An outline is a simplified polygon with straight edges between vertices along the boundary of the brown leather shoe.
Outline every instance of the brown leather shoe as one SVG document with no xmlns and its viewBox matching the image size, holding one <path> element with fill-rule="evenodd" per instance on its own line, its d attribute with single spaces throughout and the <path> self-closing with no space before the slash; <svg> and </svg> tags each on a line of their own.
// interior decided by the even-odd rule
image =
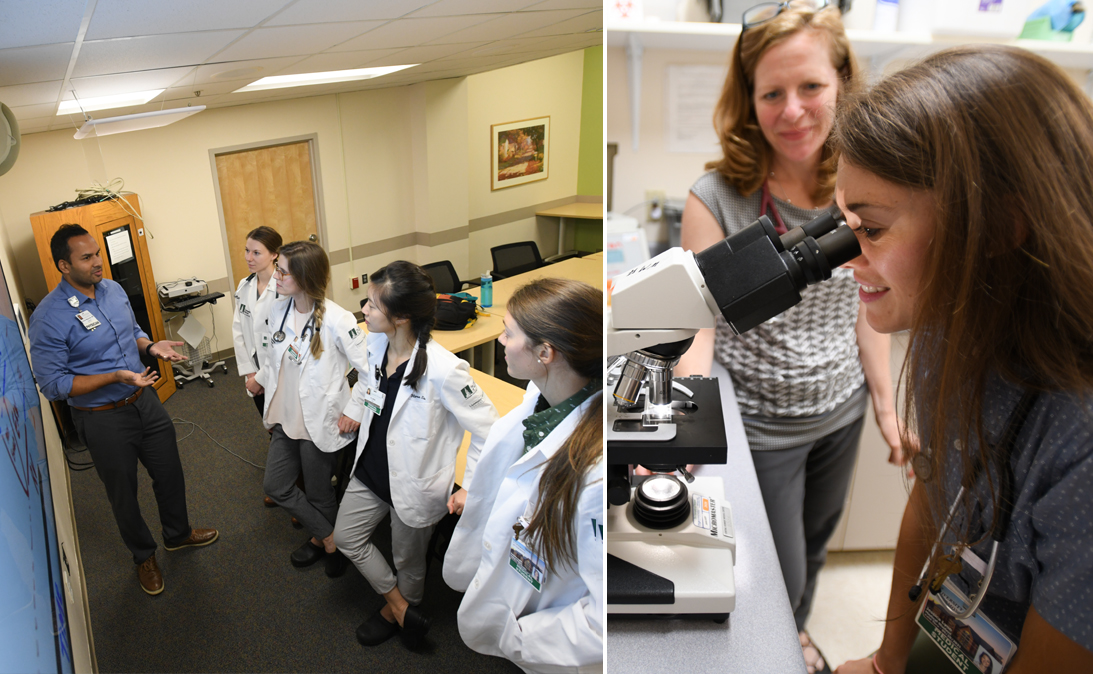
<svg viewBox="0 0 1093 674">
<path fill-rule="evenodd" d="M 270 496 L 264 496 L 264 503 L 265 507 L 270 508 L 274 508 L 279 506 Z"/>
<path fill-rule="evenodd" d="M 177 544 L 169 545 L 165 542 L 164 546 L 166 550 L 171 551 L 177 550 L 186 547 L 199 547 L 209 545 L 218 539 L 218 531 L 214 529 L 198 529 L 194 528 L 187 539 Z"/>
<path fill-rule="evenodd" d="M 164 588 L 163 578 L 158 566 L 154 552 L 149 558 L 137 566 L 138 579 L 141 587 L 144 592 L 152 596 L 160 594 Z"/>
</svg>

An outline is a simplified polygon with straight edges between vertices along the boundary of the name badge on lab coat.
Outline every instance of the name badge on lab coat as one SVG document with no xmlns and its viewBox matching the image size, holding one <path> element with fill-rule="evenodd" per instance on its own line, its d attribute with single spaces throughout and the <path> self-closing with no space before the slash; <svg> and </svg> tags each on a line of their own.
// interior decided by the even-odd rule
<svg viewBox="0 0 1093 674">
<path fill-rule="evenodd" d="M 297 345 L 295 340 L 289 344 L 287 353 L 290 360 L 294 363 L 299 364 L 303 358 L 303 353 Z"/>
<path fill-rule="evenodd" d="M 541 592 L 542 585 L 545 580 L 545 563 L 517 536 L 510 541 L 509 560 L 509 565 L 515 572 L 537 592 Z M 522 517 L 518 519 L 524 531 L 528 524 L 526 519 Z"/>
<path fill-rule="evenodd" d="M 89 309 L 76 314 L 76 316 L 87 330 L 92 331 L 101 325 L 100 321 L 90 313 Z"/>
<path fill-rule="evenodd" d="M 368 385 L 365 389 L 365 406 L 374 413 L 378 415 L 382 413 L 386 395 L 379 389 L 378 385 Z"/>
</svg>

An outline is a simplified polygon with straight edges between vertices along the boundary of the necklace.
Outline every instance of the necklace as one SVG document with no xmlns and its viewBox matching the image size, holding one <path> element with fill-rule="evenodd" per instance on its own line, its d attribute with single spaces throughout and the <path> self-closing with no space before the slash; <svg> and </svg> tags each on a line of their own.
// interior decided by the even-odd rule
<svg viewBox="0 0 1093 674">
<path fill-rule="evenodd" d="M 788 203 L 792 204 L 792 200 L 789 198 L 787 193 L 782 185 L 775 176 L 775 172 L 772 170 L 769 175 L 771 179 L 773 179 L 778 186 L 783 195 L 783 199 Z"/>
</svg>

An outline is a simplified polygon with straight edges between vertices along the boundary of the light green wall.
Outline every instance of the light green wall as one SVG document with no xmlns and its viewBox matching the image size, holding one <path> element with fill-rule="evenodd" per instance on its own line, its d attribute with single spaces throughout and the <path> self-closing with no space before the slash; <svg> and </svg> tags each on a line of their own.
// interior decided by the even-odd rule
<svg viewBox="0 0 1093 674">
<path fill-rule="evenodd" d="M 578 195 L 603 195 L 603 188 L 603 46 L 589 48 L 584 50 L 584 60 L 580 142 L 577 191 Z"/>
</svg>

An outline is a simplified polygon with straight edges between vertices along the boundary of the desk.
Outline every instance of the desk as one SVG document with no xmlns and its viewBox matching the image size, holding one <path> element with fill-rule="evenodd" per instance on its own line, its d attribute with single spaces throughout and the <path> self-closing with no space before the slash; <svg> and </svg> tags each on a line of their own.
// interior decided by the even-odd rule
<svg viewBox="0 0 1093 674">
<path fill-rule="evenodd" d="M 499 416 L 503 416 L 516 407 L 522 402 L 525 390 L 472 368 L 470 372 L 474 381 L 492 402 L 497 410 Z M 457 455 L 455 480 L 457 484 L 461 484 L 466 464 L 466 457 L 470 442 L 470 433 L 465 433 Z"/>
<path fill-rule="evenodd" d="M 502 316 L 506 313 L 507 302 L 517 289 L 535 279 L 556 277 L 582 281 L 602 291 L 604 283 L 602 261 L 585 258 L 571 258 L 538 269 L 493 282 L 493 306 L 487 310 Z M 476 287 L 466 290 L 477 298 L 481 288 Z"/>
<path fill-rule="evenodd" d="M 602 263 L 604 259 L 604 253 L 602 250 L 595 253 L 586 256 L 582 259 L 589 260 L 597 260 Z"/>
<path fill-rule="evenodd" d="M 695 471 L 696 475 L 721 477 L 724 481 L 725 494 L 731 505 L 738 543 L 735 569 L 736 607 L 725 624 L 694 620 L 640 620 L 609 617 L 607 629 L 607 652 L 611 672 L 746 672 L 750 674 L 780 674 L 806 672 L 805 666 L 789 601 L 730 379 L 723 367 L 715 361 L 712 375 L 718 378 L 725 412 L 726 435 L 729 446 L 727 465 L 700 466 Z"/>
<path fill-rule="evenodd" d="M 561 206 L 536 212 L 535 216 L 552 217 L 557 217 L 559 221 L 558 251 L 560 255 L 563 251 L 563 240 L 565 224 L 565 218 L 595 220 L 603 220 L 603 203 L 571 203 Z"/>
</svg>

